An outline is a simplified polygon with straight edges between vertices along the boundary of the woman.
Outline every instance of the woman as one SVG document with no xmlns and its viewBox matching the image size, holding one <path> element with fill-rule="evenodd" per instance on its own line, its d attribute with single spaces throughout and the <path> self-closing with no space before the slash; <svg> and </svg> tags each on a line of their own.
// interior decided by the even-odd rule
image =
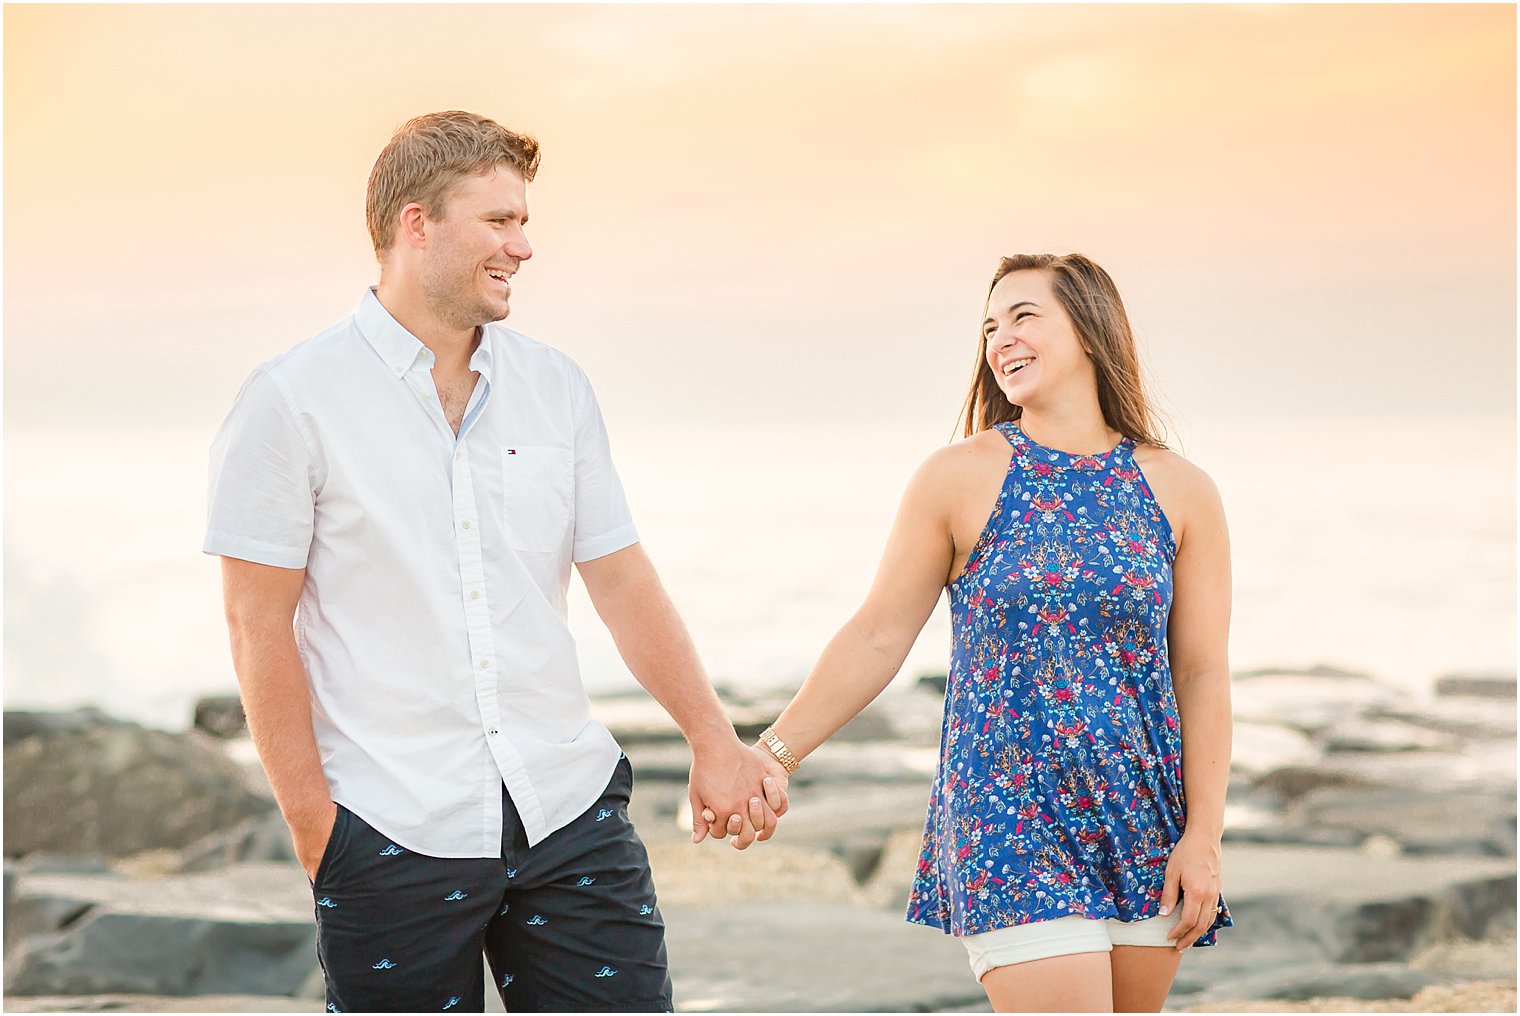
<svg viewBox="0 0 1520 1016">
<path fill-rule="evenodd" d="M 1005 257 L 991 285 L 974 380 L 963 411 L 965 439 L 931 455 L 910 482 L 866 603 L 839 632 L 761 743 L 790 770 L 873 699 L 894 676 L 944 588 L 949 591 L 954 639 L 938 772 L 907 918 L 960 937 L 995 1010 L 1160 1011 L 1186 947 L 1214 944 L 1216 930 L 1233 924 L 1220 894 L 1222 821 L 1231 737 L 1227 655 L 1230 585 L 1228 538 L 1221 501 L 1209 477 L 1158 441 L 1125 309 L 1109 274 L 1081 254 Z"/>
</svg>

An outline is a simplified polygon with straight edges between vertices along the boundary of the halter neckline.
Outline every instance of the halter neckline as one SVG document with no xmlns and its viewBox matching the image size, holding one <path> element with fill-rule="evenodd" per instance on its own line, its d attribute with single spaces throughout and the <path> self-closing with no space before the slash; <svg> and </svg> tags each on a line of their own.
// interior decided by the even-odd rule
<svg viewBox="0 0 1520 1016">
<path fill-rule="evenodd" d="M 1024 443 L 1036 450 L 1053 457 L 1058 456 L 1071 461 L 1082 459 L 1095 459 L 1104 462 L 1122 450 L 1133 447 L 1135 441 L 1124 435 L 1115 446 L 1107 451 L 1094 453 L 1075 453 L 1054 448 L 1039 443 L 1022 430 L 1017 420 L 998 424 L 997 428 L 1012 442 L 1016 440 Z"/>
</svg>

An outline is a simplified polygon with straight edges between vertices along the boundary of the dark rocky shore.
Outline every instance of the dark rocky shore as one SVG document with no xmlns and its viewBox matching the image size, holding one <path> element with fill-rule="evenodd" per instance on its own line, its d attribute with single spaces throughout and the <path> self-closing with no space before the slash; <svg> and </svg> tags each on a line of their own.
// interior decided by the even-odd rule
<svg viewBox="0 0 1520 1016">
<path fill-rule="evenodd" d="M 1236 745 L 1226 826 L 1224 884 L 1237 927 L 1219 933 L 1220 946 L 1186 954 L 1167 1008 L 1180 1011 L 1515 1011 L 1515 679 L 1451 675 L 1428 698 L 1413 700 L 1367 675 L 1318 668 L 1235 674 Z M 5 1003 L 12 1011 L 320 1011 L 311 896 L 249 745 L 235 698 L 202 702 L 195 729 L 181 735 L 148 730 L 92 712 L 5 715 Z M 595 705 L 635 764 L 634 818 L 649 847 L 667 926 L 678 1007 L 684 1011 L 988 1011 L 958 943 L 902 920 L 935 759 L 943 682 L 929 677 L 879 700 L 809 761 L 792 783 L 792 809 L 775 840 L 741 853 L 719 843 L 693 847 L 685 830 L 686 748 L 660 708 L 642 694 L 600 699 Z M 738 729 L 751 735 L 773 718 L 781 703 L 724 695 Z"/>
</svg>

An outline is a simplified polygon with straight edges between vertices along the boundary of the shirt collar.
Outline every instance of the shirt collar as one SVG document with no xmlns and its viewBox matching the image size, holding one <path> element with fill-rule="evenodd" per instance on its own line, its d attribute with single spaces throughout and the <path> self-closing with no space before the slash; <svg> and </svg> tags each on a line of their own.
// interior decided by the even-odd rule
<svg viewBox="0 0 1520 1016">
<path fill-rule="evenodd" d="M 401 325 L 378 300 L 375 286 L 366 290 L 354 315 L 359 331 L 386 365 L 391 374 L 399 379 L 405 376 L 420 355 L 430 367 L 435 359 L 434 354 L 418 339 Z M 488 383 L 491 378 L 492 354 L 489 330 L 483 327 L 481 339 L 469 362 L 469 368 L 480 373 Z"/>
</svg>

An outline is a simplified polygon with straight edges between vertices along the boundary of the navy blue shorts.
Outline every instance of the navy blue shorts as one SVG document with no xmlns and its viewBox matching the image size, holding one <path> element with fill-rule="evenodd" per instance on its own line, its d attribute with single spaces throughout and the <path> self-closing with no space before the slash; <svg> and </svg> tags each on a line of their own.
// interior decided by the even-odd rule
<svg viewBox="0 0 1520 1016">
<path fill-rule="evenodd" d="M 504 827 L 501 858 L 439 858 L 404 850 L 341 805 L 313 886 L 318 930 L 318 956 L 324 971 L 328 1011 L 484 1011 L 483 952 L 506 1009 L 511 1012 L 674 1011 L 662 924 L 645 848 L 627 815 L 633 771 L 624 756 L 600 800 L 578 818 L 529 850 L 515 807 L 503 790 Z"/>
</svg>

